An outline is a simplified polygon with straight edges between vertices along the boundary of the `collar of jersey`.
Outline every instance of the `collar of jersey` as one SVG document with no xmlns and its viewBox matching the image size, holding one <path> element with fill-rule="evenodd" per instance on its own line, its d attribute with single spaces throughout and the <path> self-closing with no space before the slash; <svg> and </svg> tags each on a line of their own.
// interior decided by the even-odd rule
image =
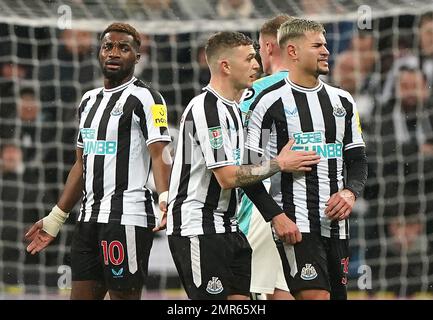
<svg viewBox="0 0 433 320">
<path fill-rule="evenodd" d="M 109 93 L 117 92 L 124 89 L 125 88 L 132 83 L 137 80 L 134 76 L 129 81 L 121 85 L 114 88 L 108 89 L 104 88 L 103 91 Z"/>
<path fill-rule="evenodd" d="M 292 82 L 289 78 L 290 77 L 286 77 L 285 79 L 288 84 L 294 88 L 299 91 L 306 92 L 315 92 L 320 90 L 323 86 L 323 82 L 319 79 L 319 82 L 317 86 L 313 88 L 308 88 L 300 86 Z"/>
<path fill-rule="evenodd" d="M 229 100 L 223 97 L 219 94 L 209 85 L 208 85 L 202 90 L 206 90 L 210 92 L 215 95 L 218 99 L 222 100 L 222 101 L 231 105 L 236 105 L 236 102 L 234 101 Z"/>
</svg>

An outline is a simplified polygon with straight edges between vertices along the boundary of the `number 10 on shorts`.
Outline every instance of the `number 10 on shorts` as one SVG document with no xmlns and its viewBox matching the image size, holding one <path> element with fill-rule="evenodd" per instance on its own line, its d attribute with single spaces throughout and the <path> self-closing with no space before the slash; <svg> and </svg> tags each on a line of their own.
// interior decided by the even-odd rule
<svg viewBox="0 0 433 320">
<path fill-rule="evenodd" d="M 109 261 L 112 265 L 120 265 L 124 260 L 125 255 L 123 246 L 121 242 L 116 240 L 113 241 L 108 245 L 107 241 L 104 240 L 100 242 L 102 247 L 103 253 L 104 263 L 105 265 L 109 265 Z"/>
</svg>

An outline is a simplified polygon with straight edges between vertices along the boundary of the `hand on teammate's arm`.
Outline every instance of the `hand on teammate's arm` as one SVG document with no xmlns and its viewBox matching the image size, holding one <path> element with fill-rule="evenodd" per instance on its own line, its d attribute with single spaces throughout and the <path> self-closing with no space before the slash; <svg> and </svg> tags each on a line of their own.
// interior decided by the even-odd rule
<svg viewBox="0 0 433 320">
<path fill-rule="evenodd" d="M 314 151 L 296 151 L 291 149 L 296 140 L 290 139 L 286 145 L 282 148 L 279 154 L 276 158 L 281 171 L 288 172 L 308 172 L 312 170 L 311 166 L 320 163 L 320 156 Z"/>
<path fill-rule="evenodd" d="M 166 229 L 167 215 L 167 196 L 168 192 L 169 178 L 171 170 L 172 163 L 171 156 L 167 147 L 168 142 L 159 141 L 153 143 L 148 146 L 150 153 L 152 161 L 152 167 L 155 184 L 156 189 L 159 195 L 159 208 L 161 215 L 159 221 L 159 225 L 152 230 L 155 232 Z"/>
<path fill-rule="evenodd" d="M 313 151 L 296 151 L 290 150 L 294 143 L 294 140 L 289 140 L 278 156 L 274 159 L 262 161 L 260 164 L 252 164 L 237 166 L 234 165 L 221 167 L 213 170 L 214 173 L 220 185 L 224 189 L 231 189 L 237 187 L 245 187 L 259 182 L 271 176 L 280 171 L 288 172 L 305 171 L 311 171 L 311 166 L 319 163 L 320 157 Z M 255 159 L 259 159 L 261 158 L 256 156 Z"/>
<path fill-rule="evenodd" d="M 327 206 L 325 210 L 325 214 L 327 215 L 330 220 L 343 220 L 349 217 L 349 216 L 352 211 L 356 198 L 353 192 L 347 189 L 342 190 L 333 194 L 327 202 L 326 204 Z"/>
</svg>

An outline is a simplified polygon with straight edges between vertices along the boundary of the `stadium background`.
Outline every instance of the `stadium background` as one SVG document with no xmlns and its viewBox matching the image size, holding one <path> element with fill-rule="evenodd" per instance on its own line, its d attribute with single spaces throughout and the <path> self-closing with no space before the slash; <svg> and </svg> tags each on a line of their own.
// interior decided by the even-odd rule
<svg viewBox="0 0 433 320">
<path fill-rule="evenodd" d="M 349 273 L 350 298 L 430 298 L 432 290 L 433 192 L 433 99 L 433 17 L 424 14 L 433 12 L 431 0 L 408 1 L 404 0 L 206 0 L 73 0 L 69 1 L 43 0 L 0 0 L 0 298 L 23 298 L 38 299 L 67 297 L 69 249 L 76 209 L 52 245 L 36 257 L 26 254 L 23 235 L 31 223 L 44 216 L 56 201 L 75 156 L 76 116 L 77 102 L 86 90 L 101 86 L 101 75 L 97 61 L 98 35 L 112 21 L 128 21 L 142 33 L 141 61 L 135 74 L 161 92 L 167 101 L 171 126 L 175 129 L 181 113 L 188 102 L 210 80 L 203 54 L 204 44 L 210 33 L 222 30 L 236 30 L 244 32 L 257 40 L 257 32 L 264 20 L 282 12 L 296 16 L 309 17 L 325 24 L 331 63 L 331 74 L 325 79 L 351 92 L 357 102 L 368 150 L 370 173 L 364 197 L 358 201 L 351 218 L 351 253 Z M 164 235 L 158 234 L 151 255 L 149 282 L 144 293 L 147 298 L 163 299 L 184 298 Z M 395 113 L 400 105 L 412 106 L 417 112 Z"/>
</svg>

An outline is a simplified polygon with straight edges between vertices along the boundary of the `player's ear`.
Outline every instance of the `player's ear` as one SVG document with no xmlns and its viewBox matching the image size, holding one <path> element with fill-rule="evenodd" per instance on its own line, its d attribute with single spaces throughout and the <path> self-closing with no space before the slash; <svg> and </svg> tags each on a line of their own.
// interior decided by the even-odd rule
<svg viewBox="0 0 433 320">
<path fill-rule="evenodd" d="M 297 60 L 298 58 L 298 53 L 297 46 L 293 43 L 288 43 L 286 47 L 286 51 L 289 58 Z"/>
<path fill-rule="evenodd" d="M 271 42 L 267 41 L 266 44 L 266 51 L 268 56 L 272 54 L 274 44 Z"/>
<path fill-rule="evenodd" d="M 141 55 L 140 53 L 136 53 L 136 57 L 135 64 L 137 64 L 139 62 Z"/>
<path fill-rule="evenodd" d="M 224 60 L 219 60 L 219 64 L 221 68 L 221 70 L 225 73 L 229 73 L 230 71 L 230 65 L 228 60 L 226 59 L 222 59 Z"/>
</svg>

